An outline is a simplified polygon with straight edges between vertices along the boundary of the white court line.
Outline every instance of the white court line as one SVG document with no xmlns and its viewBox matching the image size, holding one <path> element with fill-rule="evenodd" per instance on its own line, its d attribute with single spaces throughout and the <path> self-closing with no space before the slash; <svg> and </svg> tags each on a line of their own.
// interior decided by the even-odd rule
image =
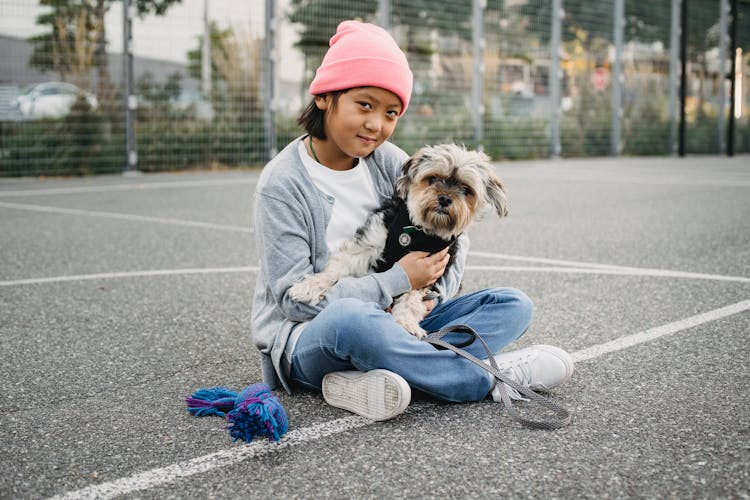
<svg viewBox="0 0 750 500">
<path fill-rule="evenodd" d="M 572 354 L 575 362 L 579 362 L 597 358 L 605 354 L 625 349 L 629 347 L 654 340 L 664 336 L 680 332 L 699 325 L 746 311 L 750 308 L 750 300 L 747 300 L 703 313 L 634 334 L 622 337 L 606 343 L 596 345 L 576 352 Z"/>
<path fill-rule="evenodd" d="M 559 268 L 544 268 L 546 272 L 567 273 L 593 273 L 589 269 L 611 270 L 620 272 L 604 272 L 600 274 L 617 274 L 637 276 L 670 277 L 740 282 L 750 282 L 750 278 L 709 274 L 612 265 L 577 261 L 521 256 L 475 251 L 471 251 L 469 255 L 482 258 L 489 258 L 527 262 L 551 265 L 571 266 L 580 268 L 567 271 Z M 179 219 L 144 216 L 111 212 L 96 211 L 4 202 L 0 201 L 0 207 L 70 215 L 112 218 L 116 219 L 168 224 L 249 233 L 254 233 L 254 228 L 192 221 Z M 538 268 L 527 267 L 487 266 L 467 266 L 467 269 L 499 271 L 517 271 L 540 272 Z M 4 282 L 0 282 L 0 286 L 7 286 Z"/>
<path fill-rule="evenodd" d="M 505 260 L 510 260 L 553 265 L 574 266 L 590 268 L 615 269 L 635 269 L 616 265 L 600 264 L 587 262 L 567 260 L 554 259 L 535 257 L 520 256 L 505 254 L 476 251 L 470 251 L 470 255 L 483 258 L 491 258 Z"/>
<path fill-rule="evenodd" d="M 621 269 L 617 268 L 613 269 L 601 268 L 597 269 L 564 267 L 502 266 L 467 265 L 465 271 L 522 272 L 609 275 L 699 279 L 745 283 L 750 283 L 750 278 L 732 276 L 716 275 L 663 270 L 627 268 Z M 176 269 L 102 273 L 21 279 L 0 281 L 0 286 L 15 286 L 91 280 L 146 277 L 157 276 L 223 273 L 237 273 L 256 272 L 260 269 L 256 266 L 237 267 Z"/>
<path fill-rule="evenodd" d="M 4 208 L 70 215 L 109 218 L 124 220 L 157 223 L 222 230 L 249 233 L 254 233 L 252 228 L 193 221 L 180 219 L 145 216 L 112 212 L 96 211 L 45 206 L 41 205 L 12 203 L 0 201 L 0 207 Z"/>
<path fill-rule="evenodd" d="M 743 277 L 668 270 L 593 263 L 577 261 L 532 257 L 519 256 L 504 254 L 471 251 L 469 255 L 484 258 L 489 258 L 554 265 L 577 267 L 582 268 L 569 272 L 591 272 L 584 269 L 618 271 L 620 272 L 602 272 L 602 274 L 614 274 L 671 277 L 697 279 L 703 279 L 721 281 L 750 282 L 750 278 Z M 473 269 L 500 270 L 506 270 L 506 266 L 485 266 L 475 265 Z M 565 269 L 547 267 L 538 269 L 546 269 L 552 272 L 565 272 Z M 513 269 L 532 271 L 536 268 L 514 267 Z"/>
<path fill-rule="evenodd" d="M 107 499 L 133 492 L 174 483 L 180 479 L 228 466 L 234 465 L 249 459 L 274 453 L 289 447 L 304 444 L 354 429 L 374 424 L 372 421 L 359 417 L 347 417 L 291 431 L 278 443 L 256 442 L 231 448 L 160 468 L 156 468 L 116 480 L 87 487 L 51 498 L 55 500 L 84 499 Z M 594 359 L 603 355 L 657 339 L 664 336 L 678 333 L 702 324 L 737 314 L 750 309 L 750 300 L 747 300 L 621 338 L 614 341 L 597 345 L 572 353 L 574 360 L 578 362 Z"/>
<path fill-rule="evenodd" d="M 354 429 L 370 425 L 373 421 L 357 416 L 352 416 L 321 423 L 304 428 L 289 431 L 278 443 L 270 443 L 266 441 L 258 441 L 233 447 L 161 468 L 152 469 L 132 476 L 88 487 L 50 498 L 55 500 L 84 499 L 104 499 L 113 498 L 130 492 L 139 491 L 172 483 L 178 479 L 236 464 L 248 459 L 259 457 L 280 451 L 286 448 L 306 443 Z"/>
<path fill-rule="evenodd" d="M 639 268 L 623 268 L 615 267 L 611 268 L 603 267 L 590 268 L 558 267 L 518 266 L 504 266 L 472 265 L 465 268 L 468 271 L 484 271 L 505 272 L 509 271 L 518 272 L 539 272 L 581 274 L 595 274 L 629 276 L 660 277 L 694 279 L 750 283 L 750 278 L 735 276 L 719 275 L 655 269 Z"/>
<path fill-rule="evenodd" d="M 74 275 L 13 280 L 0 281 L 0 286 L 13 286 L 39 284 L 93 280 L 143 277 L 204 274 L 239 273 L 256 272 L 260 269 L 256 266 L 241 267 L 206 268 L 184 269 L 160 270 L 152 270 L 125 272 L 98 273 L 81 275 Z"/>
<path fill-rule="evenodd" d="M 505 171 L 504 176 L 509 182 L 517 179 L 547 181 L 559 181 L 573 183 L 580 183 L 629 184 L 655 186 L 727 187 L 732 188 L 744 188 L 750 186 L 746 175 L 735 175 L 732 179 L 700 178 L 695 177 L 684 179 L 666 178 L 658 173 L 647 177 L 639 173 L 633 176 L 613 175 L 609 172 L 602 173 L 600 177 L 593 177 L 591 170 L 572 170 L 566 169 L 565 174 L 541 172 L 533 172 L 524 173 L 520 171 Z"/>
<path fill-rule="evenodd" d="M 111 185 L 85 186 L 61 188 L 48 188 L 16 190 L 0 190 L 0 197 L 43 196 L 66 194 L 73 194 L 107 192 L 129 191 L 177 188 L 208 187 L 219 186 L 230 186 L 238 184 L 254 184 L 257 179 L 238 179 L 234 179 L 212 180 L 176 181 L 120 184 Z"/>
</svg>

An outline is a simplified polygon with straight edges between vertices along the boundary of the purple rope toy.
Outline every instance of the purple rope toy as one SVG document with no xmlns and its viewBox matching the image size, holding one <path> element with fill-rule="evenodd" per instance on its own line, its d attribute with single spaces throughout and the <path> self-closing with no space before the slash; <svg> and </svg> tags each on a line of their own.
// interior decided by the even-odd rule
<svg viewBox="0 0 750 500">
<path fill-rule="evenodd" d="M 288 431 L 288 421 L 286 413 L 279 400 L 271 391 L 270 387 L 263 383 L 255 383 L 248 386 L 239 393 L 225 387 L 202 388 L 193 393 L 190 397 L 185 398 L 187 409 L 193 416 L 200 417 L 213 415 L 223 417 L 231 424 L 227 427 L 234 441 L 241 439 L 250 443 L 255 437 L 264 436 L 270 441 L 278 441 Z"/>
</svg>

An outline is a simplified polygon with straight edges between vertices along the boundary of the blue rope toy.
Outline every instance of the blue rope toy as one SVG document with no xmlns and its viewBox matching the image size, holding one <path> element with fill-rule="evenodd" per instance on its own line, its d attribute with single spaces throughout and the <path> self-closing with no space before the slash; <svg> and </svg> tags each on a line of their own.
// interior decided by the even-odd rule
<svg viewBox="0 0 750 500">
<path fill-rule="evenodd" d="M 255 383 L 248 386 L 239 393 L 222 386 L 200 389 L 193 393 L 191 397 L 185 398 L 187 409 L 193 416 L 200 417 L 213 415 L 226 418 L 229 423 L 228 429 L 234 441 L 241 439 L 250 443 L 255 437 L 266 436 L 269 441 L 278 441 L 288 431 L 288 421 L 286 413 L 279 400 L 271 391 L 270 387 L 263 383 Z"/>
</svg>

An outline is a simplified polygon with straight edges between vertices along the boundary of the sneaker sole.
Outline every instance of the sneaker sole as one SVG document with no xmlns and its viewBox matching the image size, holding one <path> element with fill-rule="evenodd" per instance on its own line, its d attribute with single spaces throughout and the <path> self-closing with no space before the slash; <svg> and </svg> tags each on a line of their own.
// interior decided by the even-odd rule
<svg viewBox="0 0 750 500">
<path fill-rule="evenodd" d="M 547 392 L 569 380 L 574 371 L 574 362 L 569 353 L 562 349 L 551 345 L 533 345 L 532 348 L 550 353 L 561 361 L 565 366 L 566 376 L 555 385 L 548 388 L 544 386 L 531 386 L 532 390 Z"/>
<path fill-rule="evenodd" d="M 366 372 L 354 371 L 347 371 L 333 372 L 324 376 L 322 383 L 322 390 L 324 399 L 329 405 L 349 411 L 375 421 L 387 420 L 401 414 L 409 405 L 411 398 L 411 390 L 407 382 L 400 376 L 387 370 L 378 369 Z"/>
</svg>

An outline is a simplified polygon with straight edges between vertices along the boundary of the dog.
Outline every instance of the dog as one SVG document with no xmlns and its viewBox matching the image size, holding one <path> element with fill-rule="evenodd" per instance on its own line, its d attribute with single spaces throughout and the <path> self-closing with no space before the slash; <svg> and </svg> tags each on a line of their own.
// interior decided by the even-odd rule
<svg viewBox="0 0 750 500">
<path fill-rule="evenodd" d="M 359 277 L 373 271 L 383 273 L 409 252 L 418 250 L 434 253 L 449 247 L 449 267 L 453 262 L 457 246 L 457 239 L 487 207 L 492 206 L 501 218 L 508 214 L 508 204 L 503 184 L 494 171 L 490 159 L 486 154 L 453 144 L 441 144 L 421 148 L 404 163 L 401 176 L 397 179 L 393 197 L 372 213 L 364 225 L 358 229 L 354 237 L 343 243 L 338 251 L 332 254 L 321 273 L 306 276 L 291 287 L 289 292 L 292 299 L 315 305 L 338 280 L 346 276 Z M 426 314 L 425 299 L 438 297 L 434 290 L 426 288 L 408 292 L 394 299 L 391 311 L 395 321 L 410 333 L 421 340 L 427 334 L 419 324 Z"/>
</svg>

